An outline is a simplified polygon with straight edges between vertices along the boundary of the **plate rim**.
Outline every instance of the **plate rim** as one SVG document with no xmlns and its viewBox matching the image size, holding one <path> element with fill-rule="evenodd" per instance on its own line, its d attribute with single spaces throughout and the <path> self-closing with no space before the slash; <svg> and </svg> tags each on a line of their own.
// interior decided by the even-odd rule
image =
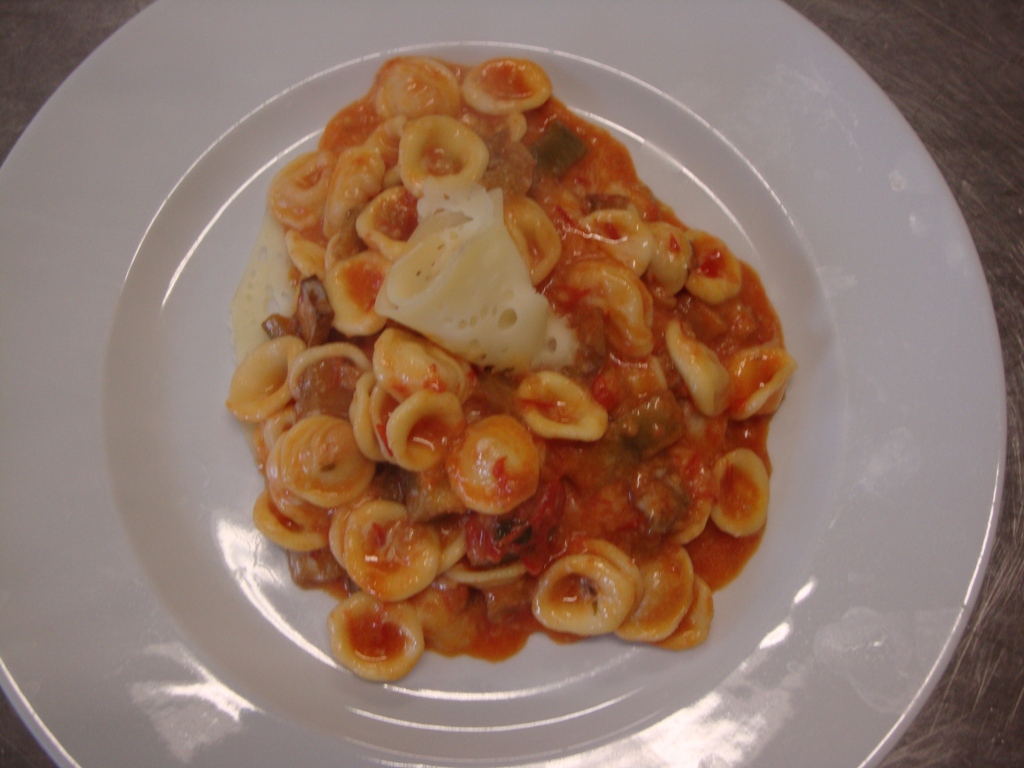
<svg viewBox="0 0 1024 768">
<path fill-rule="evenodd" d="M 912 706 L 913 712 L 908 711 L 903 713 L 884 742 L 876 748 L 876 753 L 886 745 L 891 746 L 894 741 L 903 731 L 938 682 L 941 671 L 948 663 L 965 629 L 977 599 L 981 580 L 992 553 L 994 533 L 1002 507 L 1002 495 L 1005 476 L 1006 408 L 1005 377 L 1001 354 L 997 354 L 998 366 L 1002 375 L 999 380 L 999 387 L 1003 395 L 998 401 L 999 420 L 1002 425 L 1001 444 L 996 470 L 994 495 L 988 516 L 988 528 L 980 554 L 975 566 L 975 573 L 967 590 L 967 598 L 954 629 L 932 671 L 919 691 Z M 0 682 L 8 696 L 38 739 L 43 734 L 39 741 L 50 744 L 45 748 L 60 750 L 60 744 L 55 740 L 46 726 L 41 720 L 37 720 L 28 700 L 24 695 L 5 664 L 0 659 Z M 48 103 L 26 130 L 22 138 L 12 150 L 11 157 L 27 142 L 26 138 L 38 131 L 37 123 L 43 123 L 50 119 L 50 113 L 56 110 Z M 75 87 L 74 83 L 80 82 L 85 76 L 77 73 L 58 89 L 61 94 Z M 998 334 L 989 298 L 988 305 L 995 337 L 995 345 L 998 352 Z M 134 19 L 130 23 L 114 34 L 123 38 L 130 33 L 124 30 L 133 29 Z M 824 34 L 808 22 L 799 17 L 811 30 L 824 38 Z M 156 3 L 153 8 L 166 8 L 171 6 L 170 2 Z M 903 122 L 907 131 L 916 139 L 911 129 L 897 112 L 898 119 Z M 921 150 L 929 162 L 933 162 L 922 145 Z M 874 86 L 875 90 L 888 102 L 888 97 Z M 108 44 L 104 43 L 97 51 L 106 51 Z M 835 50 L 844 56 L 848 56 L 836 46 Z M 948 194 L 948 188 L 942 180 L 942 187 Z M 966 233 L 966 226 L 960 218 L 960 224 Z M 147 8 L 140 16 L 150 13 L 151 9 Z M 0 186 L 4 177 L 0 173 Z M 61 759 L 74 760 L 69 756 Z M 976 250 L 974 256 L 977 261 Z"/>
</svg>

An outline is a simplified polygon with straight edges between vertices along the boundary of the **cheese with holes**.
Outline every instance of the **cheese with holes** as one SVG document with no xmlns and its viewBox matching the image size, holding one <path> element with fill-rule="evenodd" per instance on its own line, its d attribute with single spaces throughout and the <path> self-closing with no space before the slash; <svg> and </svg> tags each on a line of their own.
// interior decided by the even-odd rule
<svg viewBox="0 0 1024 768">
<path fill-rule="evenodd" d="M 511 370 L 558 366 L 570 362 L 576 348 L 576 339 L 565 321 L 553 313 L 546 299 L 533 288 L 527 267 L 503 222 L 502 193 L 497 189 L 489 192 L 475 184 L 452 190 L 427 186 L 417 208 L 420 223 L 409 240 L 405 254 L 393 265 L 377 296 L 376 312 L 420 333 L 476 365 Z"/>
</svg>

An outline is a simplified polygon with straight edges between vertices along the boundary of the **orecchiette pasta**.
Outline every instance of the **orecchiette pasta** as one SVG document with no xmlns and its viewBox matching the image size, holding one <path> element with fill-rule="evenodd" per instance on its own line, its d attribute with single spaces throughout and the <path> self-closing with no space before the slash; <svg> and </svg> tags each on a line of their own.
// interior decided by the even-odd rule
<svg viewBox="0 0 1024 768">
<path fill-rule="evenodd" d="M 341 666 L 369 680 L 395 680 L 410 673 L 427 650 L 499 660 L 518 652 L 535 631 L 563 640 L 601 635 L 671 651 L 692 647 L 707 640 L 714 612 L 713 592 L 737 576 L 756 549 L 766 525 L 769 500 L 768 428 L 796 366 L 757 274 L 714 235 L 684 226 L 638 177 L 627 151 L 607 131 L 582 119 L 553 97 L 550 78 L 536 62 L 502 57 L 468 66 L 422 56 L 402 56 L 383 63 L 368 93 L 329 120 L 317 149 L 287 162 L 270 182 L 259 253 L 272 252 L 281 283 L 264 292 L 288 315 L 257 308 L 231 316 L 264 319 L 238 335 L 240 359 L 228 388 L 226 407 L 243 426 L 265 485 L 251 509 L 254 529 L 288 554 L 289 575 L 301 587 L 322 587 L 339 601 L 326 620 L 331 650 Z"/>
<path fill-rule="evenodd" d="M 258 422 L 266 419 L 286 406 L 291 398 L 288 382 L 289 369 L 293 361 L 306 347 L 301 340 L 292 335 L 266 341 L 254 349 L 240 364 L 233 375 L 226 404 L 229 411 L 238 419 L 250 422 Z"/>
<path fill-rule="evenodd" d="M 461 97 L 459 83 L 451 69 L 445 63 L 426 57 L 400 57 L 385 63 L 378 73 L 374 89 L 376 110 L 385 118 L 401 115 L 411 118 L 435 114 L 455 116 L 459 113 Z"/>
<path fill-rule="evenodd" d="M 569 269 L 566 280 L 569 287 L 580 294 L 579 304 L 601 311 L 605 317 L 608 342 L 615 351 L 629 358 L 643 357 L 650 354 L 654 346 L 654 339 L 652 330 L 653 314 L 652 298 L 644 285 L 629 268 L 615 261 L 588 260 L 576 263 Z"/>
<path fill-rule="evenodd" d="M 537 202 L 525 196 L 516 196 L 505 199 L 503 211 L 505 225 L 528 267 L 532 284 L 536 285 L 542 282 L 553 270 L 561 255 L 561 241 L 553 223 Z"/>
<path fill-rule="evenodd" d="M 264 465 L 264 471 L 266 478 L 266 489 L 270 502 L 279 515 L 300 529 L 317 530 L 328 524 L 330 515 L 326 509 L 307 500 L 298 494 L 288 483 L 282 471 L 281 458 L 281 440 L 279 439 L 271 449 Z"/>
<path fill-rule="evenodd" d="M 672 223 L 661 221 L 649 225 L 654 238 L 654 247 L 646 274 L 669 294 L 675 294 L 684 288 L 688 276 L 693 253 L 693 246 L 682 229 Z"/>
<path fill-rule="evenodd" d="M 389 602 L 401 601 L 425 589 L 436 577 L 440 565 L 441 547 L 437 531 L 432 527 L 411 521 L 404 506 L 395 502 L 377 500 L 364 503 L 350 512 L 344 528 L 342 564 L 349 576 L 359 587 L 380 599 Z"/>
<path fill-rule="evenodd" d="M 328 623 L 332 652 L 341 663 L 364 678 L 377 681 L 395 680 L 404 677 L 417 663 L 425 650 L 422 626 L 415 609 L 404 603 L 384 603 L 365 593 L 357 593 L 339 603 L 330 613 Z"/>
<path fill-rule="evenodd" d="M 659 642 L 670 636 L 676 629 L 688 611 L 692 602 L 694 589 L 694 575 L 692 562 L 683 546 L 670 546 L 663 548 L 652 557 L 641 561 L 639 566 L 643 579 L 643 589 L 637 604 L 631 613 L 616 630 L 616 634 L 623 639 L 635 642 Z"/>
<path fill-rule="evenodd" d="M 462 84 L 462 94 L 468 104 L 480 112 L 487 114 L 506 114 L 514 112 L 523 112 L 540 106 L 551 96 L 551 83 L 545 71 L 534 62 L 521 59 L 501 58 L 487 61 L 477 65 L 468 72 Z"/>
<path fill-rule="evenodd" d="M 284 487 L 306 502 L 325 509 L 338 506 L 353 500 L 365 491 L 374 476 L 374 465 L 358 451 L 350 422 L 328 415 L 318 414 L 300 420 L 277 440 L 268 460 L 267 473 L 275 475 Z"/>
<path fill-rule="evenodd" d="M 417 391 L 453 392 L 461 401 L 468 396 L 472 379 L 472 369 L 464 362 L 435 344 L 417 335 L 395 328 L 387 328 L 378 338 L 374 346 L 373 357 L 373 368 L 380 386 L 397 399 L 403 399 Z"/>
<path fill-rule="evenodd" d="M 540 455 L 529 433 L 523 425 L 511 416 L 495 414 L 468 425 L 457 445 L 452 449 L 447 462 L 447 472 L 452 488 L 469 509 L 485 514 L 500 514 L 511 510 L 531 497 L 536 491 L 539 483 Z"/>
<path fill-rule="evenodd" d="M 363 241 L 390 261 L 396 261 L 404 252 L 407 246 L 407 240 L 414 230 L 418 220 L 415 198 L 404 186 L 396 186 L 385 190 L 375 197 L 361 212 L 356 220 L 356 232 Z"/>
<path fill-rule="evenodd" d="M 403 128 L 399 151 L 398 166 L 401 179 L 407 189 L 417 196 L 422 196 L 424 185 L 430 181 L 448 188 L 456 188 L 478 182 L 487 168 L 489 153 L 484 141 L 464 123 L 450 117 L 439 115 L 432 115 L 409 121 Z"/>
<path fill-rule="evenodd" d="M 380 153 L 381 157 L 384 162 L 386 169 L 391 169 L 396 166 L 398 161 L 399 147 L 402 131 L 407 119 L 406 115 L 397 115 L 380 123 L 364 143 L 365 147 L 375 150 Z"/>
<path fill-rule="evenodd" d="M 627 209 L 600 209 L 585 216 L 580 222 L 590 237 L 600 243 L 605 250 L 639 276 L 646 271 L 657 249 L 657 242 L 651 229 L 634 211 Z"/>
<path fill-rule="evenodd" d="M 325 253 L 325 246 L 307 239 L 295 230 L 288 230 L 285 236 L 286 249 L 291 261 L 302 277 L 316 276 L 322 279 L 324 275 Z"/>
<path fill-rule="evenodd" d="M 377 383 L 372 388 L 369 393 L 369 419 L 373 430 L 377 437 L 378 446 L 387 461 L 394 462 L 394 455 L 387 438 L 387 424 L 392 413 L 401 402 L 390 394 L 386 389 Z"/>
<path fill-rule="evenodd" d="M 728 247 L 719 239 L 702 231 L 696 230 L 688 230 L 685 234 L 691 245 L 693 254 L 693 263 L 685 282 L 686 289 L 696 297 L 710 304 L 718 304 L 734 297 L 739 293 L 742 281 L 741 264 Z"/>
<path fill-rule="evenodd" d="M 298 420 L 297 410 L 293 405 L 289 405 L 263 420 L 253 432 L 252 439 L 254 456 L 258 465 L 263 466 L 267 459 L 271 450 L 279 437 Z"/>
<path fill-rule="evenodd" d="M 419 390 L 397 405 L 387 418 L 386 433 L 387 444 L 394 462 L 405 469 L 416 471 L 422 471 L 442 461 L 448 443 L 460 433 L 464 424 L 462 407 L 458 398 L 450 392 L 437 392 Z"/>
<path fill-rule="evenodd" d="M 636 595 L 633 579 L 610 561 L 597 555 L 587 554 L 577 554 L 560 557 L 541 575 L 533 600 L 533 614 L 541 624 L 551 630 L 585 636 L 590 636 L 609 633 L 617 630 L 633 609 Z"/>
<path fill-rule="evenodd" d="M 333 342 L 305 349 L 293 358 L 289 367 L 287 381 L 289 390 L 292 396 L 297 399 L 301 396 L 301 384 L 304 376 L 311 367 L 328 359 L 333 359 L 342 364 L 363 372 L 369 372 L 371 368 L 370 361 L 362 351 L 351 343 L 343 342 Z"/>
<path fill-rule="evenodd" d="M 323 220 L 323 231 L 325 236 L 329 238 L 343 230 L 349 218 L 360 211 L 366 204 L 382 191 L 386 169 L 380 150 L 365 146 L 358 146 L 347 149 L 339 155 L 333 171 L 324 205 Z"/>
<path fill-rule="evenodd" d="M 732 418 L 742 420 L 757 415 L 768 415 L 774 413 L 781 403 L 790 377 L 796 369 L 796 362 L 781 346 L 759 346 L 741 350 L 729 359 L 728 367 L 733 385 L 733 389 L 729 411 Z"/>
<path fill-rule="evenodd" d="M 731 387 L 731 377 L 714 352 L 699 341 L 684 334 L 678 321 L 673 319 L 665 330 L 665 343 L 672 362 L 682 378 L 697 410 L 705 416 L 717 416 L 724 412 L 727 406 Z"/>
<path fill-rule="evenodd" d="M 684 650 L 703 643 L 707 638 L 710 630 L 710 626 L 714 613 L 713 595 L 711 589 L 704 580 L 697 576 L 694 580 L 694 590 L 689 609 L 673 633 L 656 645 L 660 647 L 672 650 Z"/>
<path fill-rule="evenodd" d="M 750 535 L 760 530 L 765 525 L 769 496 L 769 477 L 765 465 L 755 452 L 747 448 L 736 448 L 715 461 L 713 472 L 719 484 L 720 492 L 718 503 L 712 508 L 711 518 L 719 529 L 736 537 Z"/>
<path fill-rule="evenodd" d="M 324 273 L 329 272 L 336 264 L 360 253 L 365 249 L 356 229 L 356 218 L 350 216 L 341 224 L 341 229 L 330 237 L 326 245 L 324 255 Z"/>
<path fill-rule="evenodd" d="M 273 542 L 290 551 L 305 552 L 321 549 L 328 544 L 327 532 L 321 529 L 304 529 L 297 526 L 289 520 L 274 512 L 268 492 L 264 491 L 257 499 L 253 509 L 253 522 L 256 529 Z"/>
<path fill-rule="evenodd" d="M 283 225 L 295 230 L 304 230 L 314 226 L 320 221 L 328 193 L 331 176 L 336 160 L 335 156 L 330 151 L 315 151 L 298 157 L 286 164 L 275 176 L 270 185 L 268 196 L 268 207 L 272 215 Z"/>
<path fill-rule="evenodd" d="M 540 371 L 529 375 L 520 382 L 516 392 L 522 418 L 534 433 L 545 438 L 557 438 L 592 442 L 600 439 L 604 434 L 608 424 L 608 414 L 604 407 L 582 386 L 565 375 L 550 371 Z"/>
<path fill-rule="evenodd" d="M 460 563 L 467 553 L 467 542 L 464 528 L 458 525 L 446 528 L 440 528 L 439 533 L 441 541 L 441 551 L 438 569 L 438 574 L 446 574 Z"/>
<path fill-rule="evenodd" d="M 445 571 L 446 577 L 456 582 L 479 588 L 501 586 L 511 583 L 521 578 L 526 572 L 525 566 L 520 562 L 486 568 L 473 568 L 464 564 L 456 564 Z"/>
<path fill-rule="evenodd" d="M 385 461 L 386 457 L 380 445 L 378 427 L 373 415 L 372 402 L 372 394 L 376 384 L 376 378 L 373 372 L 367 372 L 358 379 L 354 389 L 349 411 L 349 419 L 352 426 L 354 439 L 361 453 L 370 460 L 376 462 Z"/>
<path fill-rule="evenodd" d="M 618 546 L 607 540 L 596 538 L 588 538 L 577 544 L 580 554 L 594 555 L 605 559 L 617 568 L 632 581 L 636 597 L 641 595 L 644 588 L 643 576 L 633 557 Z"/>
<path fill-rule="evenodd" d="M 377 293 L 387 274 L 390 264 L 385 258 L 375 251 L 365 251 L 356 255 L 332 264 L 324 279 L 324 285 L 334 314 L 333 327 L 343 334 L 354 337 L 372 335 L 384 327 L 385 319 L 375 311 Z"/>
</svg>

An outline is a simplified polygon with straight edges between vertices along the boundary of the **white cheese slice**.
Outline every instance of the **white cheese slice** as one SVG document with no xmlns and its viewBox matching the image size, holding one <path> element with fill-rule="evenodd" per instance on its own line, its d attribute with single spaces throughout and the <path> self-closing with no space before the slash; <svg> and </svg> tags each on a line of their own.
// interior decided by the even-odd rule
<svg viewBox="0 0 1024 768">
<path fill-rule="evenodd" d="M 264 218 L 256 241 L 230 306 L 230 323 L 232 335 L 232 343 L 237 361 L 243 359 L 250 351 L 267 338 L 262 326 L 263 321 L 271 314 L 278 313 L 288 317 L 295 311 L 295 293 L 289 277 L 291 263 L 287 254 L 284 229 L 268 212 Z"/>
<path fill-rule="evenodd" d="M 553 314 L 547 300 L 533 288 L 525 262 L 504 225 L 501 190 L 488 192 L 476 184 L 453 190 L 427 186 L 418 204 L 419 225 L 409 240 L 407 251 L 393 266 L 377 296 L 376 312 L 419 332 L 472 363 L 499 369 L 525 370 L 534 367 L 553 367 L 570 362 L 577 346 L 575 338 L 565 321 Z"/>
</svg>

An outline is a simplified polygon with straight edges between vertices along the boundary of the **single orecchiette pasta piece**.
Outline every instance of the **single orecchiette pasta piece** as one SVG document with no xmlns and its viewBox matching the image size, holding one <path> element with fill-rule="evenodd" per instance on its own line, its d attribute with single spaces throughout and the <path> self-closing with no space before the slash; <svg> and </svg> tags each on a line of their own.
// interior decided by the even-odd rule
<svg viewBox="0 0 1024 768">
<path fill-rule="evenodd" d="M 453 491 L 469 509 L 486 514 L 498 514 L 509 511 L 533 496 L 539 484 L 540 466 L 540 454 L 529 432 L 521 423 L 511 416 L 500 414 L 486 417 L 468 426 L 461 439 L 449 453 L 446 464 L 446 471 Z"/>
<path fill-rule="evenodd" d="M 386 169 L 379 150 L 364 146 L 357 146 L 344 150 L 338 157 L 331 179 L 324 207 L 323 222 L 323 234 L 329 238 L 342 231 L 351 216 L 360 210 L 382 190 Z"/>
<path fill-rule="evenodd" d="M 638 277 L 646 271 L 656 249 L 656 240 L 650 228 L 633 210 L 623 209 L 599 209 L 585 216 L 580 223 L 590 239 L 597 241 L 608 254 L 631 269 Z"/>
<path fill-rule="evenodd" d="M 304 237 L 295 230 L 289 229 L 285 234 L 285 240 L 286 250 L 290 260 L 303 278 L 312 276 L 316 276 L 322 279 L 324 275 L 325 247 Z"/>
<path fill-rule="evenodd" d="M 561 241 L 557 231 L 550 219 L 538 203 L 532 199 L 521 195 L 507 197 L 504 201 L 503 214 L 506 227 L 529 270 L 531 283 L 536 286 L 548 276 L 557 263 L 561 255 Z"/>
<path fill-rule="evenodd" d="M 467 72 L 462 85 L 462 95 L 466 102 L 479 112 L 496 115 L 527 111 L 539 107 L 547 101 L 552 91 L 552 84 L 544 69 L 532 61 L 513 58 L 496 58 L 474 66 Z"/>
<path fill-rule="evenodd" d="M 334 312 L 333 328 L 348 336 L 368 336 L 384 328 L 387 319 L 376 313 L 375 305 L 378 292 L 385 279 L 390 268 L 390 262 L 376 251 L 365 251 L 359 254 L 333 263 L 324 278 L 324 285 L 329 301 Z"/>
<path fill-rule="evenodd" d="M 338 358 L 345 364 L 349 364 L 360 371 L 367 372 L 371 371 L 371 362 L 359 348 L 348 342 L 332 342 L 327 344 L 317 345 L 306 349 L 294 358 L 289 368 L 288 383 L 292 396 L 296 398 L 300 397 L 300 389 L 303 376 L 307 369 L 329 358 Z"/>
<path fill-rule="evenodd" d="M 474 568 L 463 562 L 455 565 L 445 571 L 445 576 L 453 581 L 473 587 L 483 589 L 505 585 L 510 583 L 522 577 L 526 572 L 525 565 L 519 561 L 515 561 L 506 564 L 484 568 Z"/>
<path fill-rule="evenodd" d="M 301 155 L 288 162 L 274 177 L 269 185 L 268 198 L 268 207 L 273 217 L 285 227 L 298 230 L 303 230 L 317 225 L 320 221 L 328 194 L 329 184 L 336 159 L 334 153 L 324 150 L 318 150 Z"/>
<path fill-rule="evenodd" d="M 774 413 L 781 404 L 789 380 L 798 365 L 783 347 L 775 346 L 759 346 L 741 350 L 728 358 L 728 367 L 733 383 L 729 409 L 730 418 L 741 420 L 757 415 L 768 415 Z"/>
<path fill-rule="evenodd" d="M 283 336 L 261 343 L 248 354 L 236 368 L 230 384 L 226 407 L 239 420 L 250 422 L 262 421 L 287 406 L 292 397 L 288 384 L 288 373 L 292 362 L 306 347 L 302 340 L 293 336 Z"/>
<path fill-rule="evenodd" d="M 711 417 L 721 415 L 728 405 L 731 388 L 731 380 L 728 370 L 723 366 L 715 352 L 696 339 L 689 337 L 684 333 L 678 320 L 672 320 L 667 327 L 665 333 L 665 345 L 673 363 L 683 380 L 694 404 L 701 414 Z"/>
<path fill-rule="evenodd" d="M 693 255 L 693 246 L 683 230 L 671 223 L 660 221 L 649 225 L 654 236 L 655 246 L 646 274 L 672 296 L 682 290 L 688 276 Z"/>
<path fill-rule="evenodd" d="M 449 67 L 439 60 L 425 57 L 399 57 L 386 62 L 377 73 L 374 89 L 374 100 L 377 112 L 384 117 L 403 115 L 413 118 L 429 114 L 458 115 L 461 107 L 461 89 L 455 76 Z"/>
<path fill-rule="evenodd" d="M 443 187 L 459 187 L 479 182 L 489 162 L 489 152 L 485 143 L 470 127 L 454 118 L 441 115 L 429 115 L 407 122 L 403 128 L 399 151 L 398 167 L 402 181 L 408 190 L 418 197 L 423 195 L 425 182 L 431 179 Z"/>
<path fill-rule="evenodd" d="M 619 262 L 600 260 L 587 260 L 573 264 L 566 277 L 566 283 L 572 289 L 580 293 L 580 303 L 601 311 L 605 319 L 609 343 L 613 350 L 629 358 L 645 357 L 653 351 L 654 339 L 652 330 L 653 314 L 653 301 L 649 292 L 633 271 Z"/>
<path fill-rule="evenodd" d="M 338 506 L 353 500 L 363 493 L 369 485 L 375 472 L 375 464 L 364 457 L 357 447 L 350 422 L 323 413 L 302 418 L 277 441 L 268 460 L 266 471 L 269 479 L 273 473 L 283 486 L 305 501 L 326 509 Z"/>
<path fill-rule="evenodd" d="M 632 642 L 657 642 L 665 639 L 673 633 L 688 611 L 692 602 L 694 591 L 694 572 L 692 562 L 684 547 L 670 545 L 661 548 L 654 556 L 641 562 L 639 568 L 643 578 L 643 590 L 633 611 L 615 632 L 619 637 Z"/>
<path fill-rule="evenodd" d="M 472 369 L 468 364 L 427 339 L 397 328 L 386 328 L 374 344 L 373 359 L 373 368 L 380 386 L 399 401 L 417 391 L 453 392 L 462 403 L 469 395 L 472 383 Z"/>
<path fill-rule="evenodd" d="M 360 238 L 371 248 L 377 251 L 390 261 L 394 262 L 403 254 L 407 246 L 407 241 L 418 224 L 416 198 L 403 186 L 397 186 L 385 190 L 375 197 L 361 212 L 356 220 L 356 230 Z"/>
<path fill-rule="evenodd" d="M 365 592 L 359 592 L 343 600 L 329 613 L 328 628 L 332 653 L 339 662 L 358 676 L 372 681 L 392 681 L 402 678 L 412 670 L 421 658 L 425 648 L 422 627 L 416 610 L 406 603 L 383 603 Z"/>
<path fill-rule="evenodd" d="M 609 560 L 595 554 L 569 554 L 556 559 L 539 578 L 532 603 L 532 610 L 535 617 L 543 626 L 551 630 L 583 636 L 592 636 L 614 632 L 632 611 L 637 597 L 634 580 Z"/>
<path fill-rule="evenodd" d="M 256 528 L 271 541 L 284 549 L 299 552 L 308 552 L 324 548 L 328 543 L 328 533 L 321 528 L 313 529 L 300 528 L 274 512 L 268 492 L 264 491 L 257 499 L 253 508 L 253 521 Z"/>
<path fill-rule="evenodd" d="M 386 456 L 380 445 L 377 426 L 373 418 L 371 406 L 371 397 L 376 384 L 376 378 L 372 371 L 362 375 L 357 381 L 349 411 L 349 418 L 357 446 L 364 456 L 372 461 L 381 462 L 386 460 Z"/>
<path fill-rule="evenodd" d="M 461 432 L 464 425 L 462 406 L 457 396 L 449 392 L 434 392 L 422 390 L 411 395 L 394 408 L 387 420 L 386 427 L 386 437 L 392 460 L 404 469 L 418 472 L 429 468 L 443 459 L 448 443 Z"/>
<path fill-rule="evenodd" d="M 731 451 L 718 459 L 714 464 L 713 472 L 719 484 L 719 496 L 717 504 L 712 507 L 711 519 L 720 530 L 737 537 L 753 534 L 760 530 L 765 524 L 769 499 L 769 475 L 764 463 L 755 452 L 747 448 L 739 448 Z"/>
<path fill-rule="evenodd" d="M 342 564 L 351 579 L 364 590 L 384 601 L 395 602 L 411 597 L 426 588 L 438 574 L 441 554 L 440 538 L 432 526 L 414 522 L 408 517 L 405 507 L 400 503 L 382 500 L 374 500 L 363 503 L 350 512 L 345 526 Z"/>
<path fill-rule="evenodd" d="M 693 259 L 685 284 L 686 289 L 694 296 L 710 304 L 718 304 L 734 297 L 739 293 L 742 283 L 742 269 L 739 261 L 723 241 L 703 231 L 691 229 L 685 233 L 693 248 Z"/>
<path fill-rule="evenodd" d="M 698 576 L 694 576 L 694 595 L 689 609 L 673 633 L 663 640 L 657 643 L 658 647 L 673 650 L 685 650 L 696 646 L 702 643 L 707 639 L 714 613 L 713 595 L 712 591 L 706 582 Z"/>
<path fill-rule="evenodd" d="M 598 440 L 604 435 L 608 425 L 608 415 L 606 410 L 591 394 L 588 390 L 573 380 L 559 373 L 551 371 L 540 371 L 528 375 L 520 382 L 515 394 L 522 418 L 533 432 L 544 438 L 573 440 L 591 442 Z"/>
</svg>

